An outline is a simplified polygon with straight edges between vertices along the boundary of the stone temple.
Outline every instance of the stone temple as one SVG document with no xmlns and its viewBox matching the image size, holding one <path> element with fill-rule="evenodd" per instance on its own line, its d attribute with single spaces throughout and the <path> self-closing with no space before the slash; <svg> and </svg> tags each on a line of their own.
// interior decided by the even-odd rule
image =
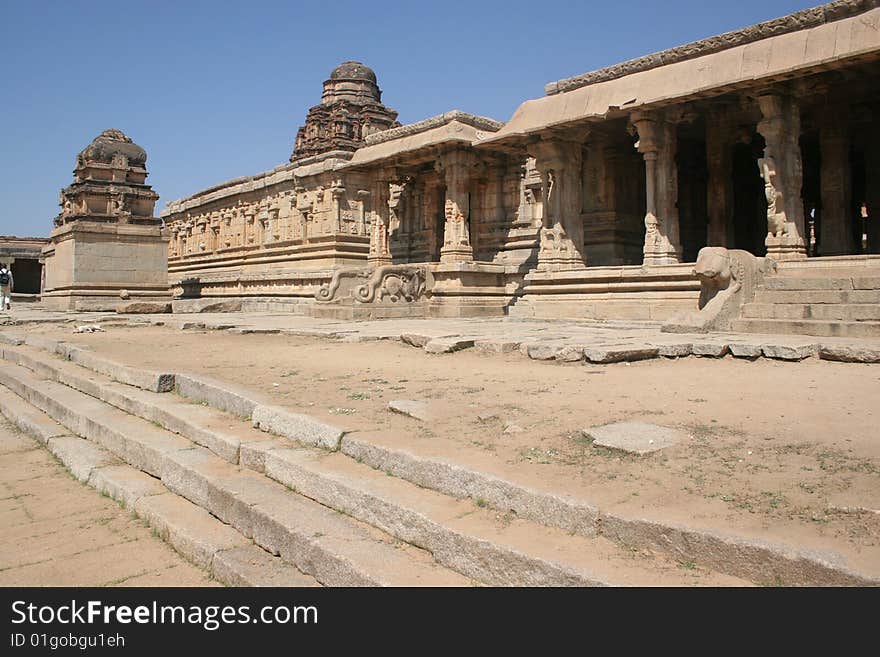
<svg viewBox="0 0 880 657">
<path fill-rule="evenodd" d="M 114 309 L 121 298 L 154 301 L 169 297 L 167 278 L 167 238 L 154 214 L 154 206 L 159 197 L 146 182 L 146 152 L 120 130 L 108 129 L 99 135 L 77 155 L 73 183 L 60 192 L 61 213 L 55 218 L 49 244 L 42 249 L 45 266 L 42 299 L 47 307 L 73 310 Z"/>
<path fill-rule="evenodd" d="M 880 9 L 876 0 L 839 1 L 546 85 L 545 96 L 524 102 L 507 123 L 454 110 L 409 125 L 399 125 L 396 112 L 384 105 L 376 73 L 363 63 L 348 60 L 333 70 L 296 134 L 290 161 L 269 170 L 231 180 L 168 203 L 162 213 L 166 238 L 149 216 L 155 196 L 144 184 L 143 151 L 108 130 L 79 156 L 76 182 L 62 193 L 62 208 L 47 255 L 46 297 L 85 298 L 78 281 L 61 280 L 50 266 L 65 259 L 65 234 L 89 225 L 90 235 L 113 233 L 113 244 L 144 239 L 145 274 L 137 282 L 125 274 L 113 283 L 94 295 L 140 286 L 143 295 L 165 294 L 153 273 L 164 264 L 154 250 L 167 238 L 168 281 L 178 310 L 215 298 L 240 303 L 243 310 L 269 310 L 336 318 L 500 316 L 670 322 L 670 330 L 726 329 L 849 335 L 848 320 L 861 320 L 852 335 L 880 335 L 874 311 L 849 307 L 871 303 L 876 290 L 851 289 L 880 266 L 880 111 Z M 849 281 L 829 315 L 810 305 L 811 294 L 784 298 L 765 294 L 779 278 L 805 279 L 798 291 L 828 290 L 829 281 Z M 704 265 L 710 260 L 724 263 L 725 276 Z M 709 316 L 697 313 L 722 291 Z M 114 161 L 126 159 L 124 180 Z"/>
</svg>

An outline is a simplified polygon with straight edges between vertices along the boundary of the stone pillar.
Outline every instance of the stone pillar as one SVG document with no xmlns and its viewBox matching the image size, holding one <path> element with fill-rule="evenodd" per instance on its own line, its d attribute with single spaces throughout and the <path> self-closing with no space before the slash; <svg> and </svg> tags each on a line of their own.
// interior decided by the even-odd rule
<svg viewBox="0 0 880 657">
<path fill-rule="evenodd" d="M 358 190 L 357 194 L 359 201 L 358 235 L 365 236 L 367 235 L 367 230 L 370 195 L 370 191 L 366 190 Z"/>
<path fill-rule="evenodd" d="M 757 98 L 763 119 L 757 124 L 757 130 L 765 139 L 764 157 L 759 160 L 760 171 L 765 184 L 765 193 L 768 205 L 768 233 L 766 238 L 767 256 L 778 260 L 801 259 L 806 257 L 805 240 L 805 225 L 801 192 L 803 173 L 799 142 L 800 132 L 800 110 L 793 98 L 778 93 L 768 93 Z"/>
<path fill-rule="evenodd" d="M 255 214 L 253 209 L 251 207 L 247 207 L 242 212 L 242 246 L 246 247 L 250 243 L 254 241 L 253 233 L 254 229 L 253 227 Z"/>
<path fill-rule="evenodd" d="M 731 121 L 726 107 L 713 107 L 706 123 L 707 189 L 707 212 L 708 216 L 707 235 L 707 246 L 733 247 L 734 236 L 732 148 L 733 138 Z"/>
<path fill-rule="evenodd" d="M 268 236 L 267 241 L 275 242 L 280 241 L 281 237 L 280 209 L 277 205 L 269 206 L 268 215 Z"/>
<path fill-rule="evenodd" d="M 820 129 L 820 150 L 821 164 L 820 175 L 821 197 L 821 229 L 818 253 L 823 256 L 844 255 L 856 253 L 853 239 L 851 198 L 852 186 L 849 152 L 849 139 L 846 128 L 847 123 L 844 117 L 838 115 L 830 118 Z"/>
<path fill-rule="evenodd" d="M 334 235 L 343 232 L 342 209 L 342 205 L 345 201 L 345 190 L 340 181 L 335 181 L 330 189 L 332 200 L 332 208 L 334 225 L 333 229 Z"/>
<path fill-rule="evenodd" d="M 443 156 L 441 162 L 446 184 L 446 193 L 444 207 L 445 222 L 444 226 L 443 245 L 440 252 L 440 262 L 454 262 L 473 261 L 473 250 L 470 243 L 469 215 L 470 211 L 470 169 L 473 164 L 470 154 L 462 151 L 454 151 Z"/>
<path fill-rule="evenodd" d="M 868 138 L 865 148 L 866 195 L 867 215 L 867 254 L 880 254 L 880 126 L 871 125 L 868 131 Z"/>
<path fill-rule="evenodd" d="M 268 240 L 268 225 L 269 217 L 267 204 L 264 200 L 260 205 L 259 212 L 257 216 L 255 243 L 258 245 L 264 245 Z"/>
<path fill-rule="evenodd" d="M 667 120 L 663 113 L 635 112 L 632 116 L 631 121 L 639 136 L 637 148 L 644 158 L 646 175 L 646 202 L 644 255 L 643 264 L 649 266 L 680 263 L 682 250 L 679 234 L 677 166 L 675 160 L 677 145 L 675 124 Z"/>
<path fill-rule="evenodd" d="M 543 210 L 538 259 L 538 269 L 542 271 L 552 271 L 582 269 L 586 267 L 586 258 L 584 252 L 584 231 L 581 216 L 581 179 L 582 147 L 581 143 L 559 140 L 537 142 L 531 147 L 529 154 L 535 158 L 535 166 L 540 175 L 543 200 Z"/>
<path fill-rule="evenodd" d="M 383 179 L 375 181 L 371 195 L 372 217 L 368 264 L 375 267 L 392 264 L 389 241 L 389 183 Z"/>
<path fill-rule="evenodd" d="M 222 244 L 221 248 L 229 248 L 232 244 L 232 222 L 233 214 L 231 210 L 225 212 L 222 219 L 222 225 L 221 234 Z"/>
</svg>

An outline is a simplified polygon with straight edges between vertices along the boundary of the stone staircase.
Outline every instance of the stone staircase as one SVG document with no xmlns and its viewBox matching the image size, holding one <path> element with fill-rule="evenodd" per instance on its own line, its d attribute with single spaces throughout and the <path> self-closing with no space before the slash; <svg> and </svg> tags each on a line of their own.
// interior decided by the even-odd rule
<svg viewBox="0 0 880 657">
<path fill-rule="evenodd" d="M 741 318 L 733 322 L 733 330 L 738 332 L 811 335 L 861 338 L 880 337 L 880 258 L 864 258 L 858 259 L 817 258 L 797 263 L 781 263 L 776 274 L 765 278 L 764 283 L 756 292 L 754 300 L 743 306 Z"/>
<path fill-rule="evenodd" d="M 309 417 L 259 411 L 243 389 L 196 377 L 147 372 L 107 361 L 82 349 L 35 339 L 2 338 L 13 344 L 0 347 L 0 410 L 12 421 L 45 442 L 77 477 L 125 504 L 144 519 L 183 554 L 226 583 L 292 586 L 447 586 L 742 585 L 750 582 L 796 584 L 878 584 L 879 574 L 853 571 L 828 554 L 676 525 L 606 514 L 585 502 L 536 490 L 443 460 L 418 456 L 352 435 L 334 440 L 326 425 L 311 426 Z M 271 418 L 275 434 L 255 428 L 247 416 Z M 679 564 L 684 561 L 702 566 L 699 581 Z M 172 393 L 169 376 L 180 377 Z"/>
</svg>

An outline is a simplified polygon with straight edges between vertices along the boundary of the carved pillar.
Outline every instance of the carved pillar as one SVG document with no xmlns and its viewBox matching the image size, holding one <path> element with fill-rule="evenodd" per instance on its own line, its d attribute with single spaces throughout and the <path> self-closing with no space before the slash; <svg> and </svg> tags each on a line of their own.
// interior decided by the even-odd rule
<svg viewBox="0 0 880 657">
<path fill-rule="evenodd" d="M 222 248 L 229 248 L 232 244 L 232 222 L 233 214 L 231 210 L 225 212 L 222 219 L 223 223 L 221 232 Z"/>
<path fill-rule="evenodd" d="M 243 224 L 242 229 L 242 246 L 247 246 L 254 241 L 254 235 L 255 225 L 254 227 L 255 212 L 253 208 L 249 206 L 242 211 Z"/>
<path fill-rule="evenodd" d="M 332 200 L 333 225 L 332 229 L 334 234 L 338 234 L 343 232 L 342 210 L 346 189 L 342 186 L 341 181 L 335 181 L 330 189 Z"/>
<path fill-rule="evenodd" d="M 257 230 L 255 238 L 255 243 L 258 245 L 264 245 L 268 240 L 268 226 L 269 216 L 267 203 L 263 201 L 260 206 L 259 212 L 257 216 L 257 222 L 255 225 Z"/>
<path fill-rule="evenodd" d="M 210 217 L 210 221 L 208 225 L 208 250 L 214 252 L 218 249 L 219 243 L 220 217 L 218 212 L 213 212 Z"/>
<path fill-rule="evenodd" d="M 644 158 L 646 175 L 646 202 L 644 255 L 643 264 L 648 266 L 680 263 L 682 249 L 679 234 L 677 166 L 675 160 L 677 144 L 675 124 L 667 120 L 661 113 L 635 112 L 630 119 L 639 136 L 637 148 Z"/>
<path fill-rule="evenodd" d="M 584 233 L 581 215 L 581 179 L 582 147 L 580 143 L 560 140 L 536 142 L 530 149 L 529 154 L 535 158 L 535 166 L 540 175 L 543 201 L 538 260 L 538 269 L 544 271 L 582 269 L 586 267 L 586 258 L 584 252 Z"/>
<path fill-rule="evenodd" d="M 708 216 L 707 235 L 707 246 L 717 246 L 732 247 L 734 241 L 732 146 L 733 141 L 732 126 L 728 109 L 723 106 L 715 106 L 712 110 L 706 123 L 707 191 L 707 212 Z"/>
<path fill-rule="evenodd" d="M 821 166 L 820 175 L 821 197 L 821 232 L 818 253 L 823 256 L 855 254 L 855 246 L 853 238 L 851 193 L 852 187 L 849 152 L 849 139 L 846 129 L 847 123 L 844 117 L 838 115 L 830 118 L 820 129 L 820 148 Z"/>
<path fill-rule="evenodd" d="M 370 191 L 366 190 L 358 190 L 357 195 L 359 202 L 358 234 L 362 236 L 367 236 L 367 229 L 370 198 Z"/>
<path fill-rule="evenodd" d="M 473 250 L 470 243 L 469 215 L 470 211 L 470 168 L 473 163 L 470 154 L 462 151 L 453 151 L 443 156 L 441 163 L 446 185 L 446 193 L 444 207 L 445 222 L 444 227 L 443 244 L 440 253 L 440 262 L 452 262 L 473 261 Z"/>
<path fill-rule="evenodd" d="M 280 213 L 280 208 L 276 205 L 274 206 L 270 206 L 268 210 L 268 220 L 267 227 L 268 231 L 267 236 L 267 241 L 278 242 L 281 238 L 281 226 L 279 217 Z"/>
<path fill-rule="evenodd" d="M 764 156 L 759 162 L 768 205 L 768 233 L 765 241 L 768 256 L 778 260 L 806 258 L 806 251 L 804 239 L 805 227 L 801 190 L 803 174 L 799 142 L 800 132 L 800 111 L 795 101 L 791 98 L 778 93 L 768 93 L 757 98 L 763 118 L 756 127 L 765 140 Z"/>
<path fill-rule="evenodd" d="M 201 214 L 196 224 L 196 250 L 200 253 L 204 252 L 208 250 L 207 239 L 207 217 Z"/>
<path fill-rule="evenodd" d="M 368 258 L 368 264 L 375 267 L 392 264 L 392 260 L 390 250 L 388 230 L 389 226 L 389 183 L 384 179 L 379 179 L 374 182 L 371 198 L 372 216 L 370 239 L 370 246 Z M 381 174 L 379 178 L 385 178 Z"/>
</svg>

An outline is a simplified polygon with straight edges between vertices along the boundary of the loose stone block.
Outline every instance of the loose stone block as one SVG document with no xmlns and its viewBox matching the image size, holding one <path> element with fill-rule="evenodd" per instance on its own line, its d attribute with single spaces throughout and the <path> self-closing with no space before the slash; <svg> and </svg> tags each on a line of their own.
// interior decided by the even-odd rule
<svg viewBox="0 0 880 657">
<path fill-rule="evenodd" d="M 692 352 L 692 343 L 677 343 L 675 344 L 670 344 L 658 345 L 658 355 L 662 357 L 673 358 L 690 356 Z"/>
<path fill-rule="evenodd" d="M 514 352 L 520 349 L 521 342 L 517 341 L 503 340 L 476 340 L 474 344 L 475 350 L 486 353 L 509 353 Z"/>
<path fill-rule="evenodd" d="M 692 343 L 692 355 L 708 357 L 722 357 L 729 351 L 729 346 L 727 343 L 708 342 Z"/>
<path fill-rule="evenodd" d="M 474 346 L 475 339 L 455 338 L 437 338 L 431 340 L 425 345 L 424 350 L 428 353 L 440 354 L 443 353 L 449 353 L 472 347 Z"/>
<path fill-rule="evenodd" d="M 555 353 L 555 360 L 562 362 L 578 362 L 584 360 L 584 348 L 579 346 L 572 346 L 570 345 L 559 348 Z"/>
<path fill-rule="evenodd" d="M 159 302 L 135 301 L 117 305 L 116 310 L 117 314 L 155 314 L 170 313 L 172 307 L 170 302 Z"/>
<path fill-rule="evenodd" d="M 588 362 L 601 364 L 627 361 L 635 361 L 654 358 L 658 356 L 660 350 L 656 347 L 647 347 L 626 348 L 622 347 L 585 347 L 583 352 Z"/>
<path fill-rule="evenodd" d="M 818 354 L 821 359 L 845 362 L 874 363 L 880 363 L 880 348 L 875 349 L 863 346 L 849 345 L 834 345 L 822 344 L 819 348 Z"/>
<path fill-rule="evenodd" d="M 401 341 L 406 344 L 416 347 L 423 348 L 431 340 L 430 336 L 408 333 L 400 336 Z"/>
<path fill-rule="evenodd" d="M 539 343 L 535 343 L 530 345 L 526 348 L 526 352 L 529 358 L 536 360 L 551 360 L 555 358 L 556 353 L 559 349 L 559 346 L 554 344 Z"/>
<path fill-rule="evenodd" d="M 678 444 L 689 437 L 683 432 L 670 428 L 643 422 L 618 422 L 594 427 L 584 430 L 584 434 L 594 439 L 594 445 L 638 455 L 648 454 Z"/>
<path fill-rule="evenodd" d="M 762 345 L 738 343 L 731 343 L 729 346 L 730 353 L 735 357 L 742 358 L 756 359 L 762 356 Z"/>
<path fill-rule="evenodd" d="M 818 345 L 814 344 L 798 345 L 764 344 L 762 347 L 763 355 L 770 358 L 795 361 L 817 355 L 818 351 Z"/>
</svg>

